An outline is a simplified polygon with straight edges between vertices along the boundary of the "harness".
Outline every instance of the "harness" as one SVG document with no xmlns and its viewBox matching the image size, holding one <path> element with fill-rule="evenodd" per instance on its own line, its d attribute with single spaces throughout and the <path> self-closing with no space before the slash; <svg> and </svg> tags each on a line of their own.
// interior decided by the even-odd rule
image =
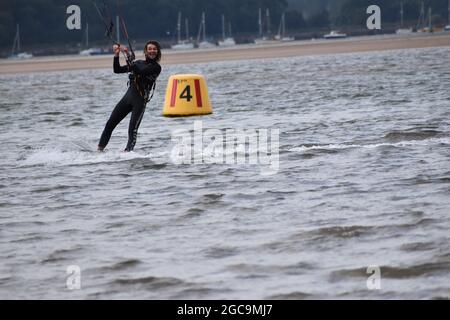
<svg viewBox="0 0 450 320">
<path fill-rule="evenodd" d="M 147 81 L 152 81 L 153 83 L 150 89 L 150 86 L 147 86 L 147 88 L 141 88 L 139 82 L 141 79 L 143 77 L 137 74 L 131 73 L 129 76 L 130 81 L 128 82 L 128 86 L 131 86 L 131 84 L 135 84 L 134 85 L 140 95 L 144 100 L 146 104 L 151 101 L 154 95 L 156 87 L 156 79 L 148 76 L 146 77 Z"/>
</svg>

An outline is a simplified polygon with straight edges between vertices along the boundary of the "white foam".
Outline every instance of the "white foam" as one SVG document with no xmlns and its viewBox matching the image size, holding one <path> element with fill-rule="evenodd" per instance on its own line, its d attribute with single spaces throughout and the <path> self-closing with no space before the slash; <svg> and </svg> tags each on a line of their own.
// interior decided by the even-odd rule
<svg viewBox="0 0 450 320">
<path fill-rule="evenodd" d="M 89 164 L 104 163 L 127 161 L 142 158 L 151 158 L 151 155 L 145 155 L 134 152 L 108 151 L 103 153 L 91 152 L 69 151 L 64 151 L 54 148 L 43 147 L 35 150 L 21 162 L 21 166 L 37 166 L 35 165 L 54 166 L 81 165 Z"/>
<path fill-rule="evenodd" d="M 415 146 L 423 146 L 443 143 L 444 144 L 450 144 L 450 138 L 433 138 L 431 139 L 420 140 L 406 141 L 402 141 L 394 143 L 388 143 L 366 144 L 334 144 L 324 145 L 306 146 L 302 146 L 289 149 L 290 152 L 304 152 L 312 150 L 336 150 L 343 149 L 360 148 L 373 149 L 386 146 L 396 147 Z"/>
</svg>

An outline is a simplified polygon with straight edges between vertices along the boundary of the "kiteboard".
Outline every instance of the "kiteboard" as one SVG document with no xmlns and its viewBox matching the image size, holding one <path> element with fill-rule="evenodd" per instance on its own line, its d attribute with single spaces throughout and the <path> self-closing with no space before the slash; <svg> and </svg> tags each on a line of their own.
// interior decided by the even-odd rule
<svg viewBox="0 0 450 320">
<path fill-rule="evenodd" d="M 82 152 L 96 152 L 97 150 L 97 148 L 90 144 L 86 142 L 82 141 L 77 141 L 75 140 L 70 142 L 74 145 L 77 149 L 78 150 Z"/>
</svg>

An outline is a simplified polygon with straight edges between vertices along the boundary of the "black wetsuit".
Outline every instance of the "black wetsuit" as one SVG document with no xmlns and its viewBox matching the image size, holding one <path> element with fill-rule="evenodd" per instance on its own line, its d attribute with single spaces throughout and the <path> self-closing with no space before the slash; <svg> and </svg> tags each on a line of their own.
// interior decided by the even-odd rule
<svg viewBox="0 0 450 320">
<path fill-rule="evenodd" d="M 120 66 L 119 57 L 114 57 L 114 73 L 126 73 L 130 72 L 130 78 L 128 91 L 116 106 L 107 122 L 99 143 L 99 149 L 102 150 L 106 147 L 116 126 L 131 112 L 131 117 L 128 132 L 128 142 L 125 151 L 132 151 L 136 143 L 138 129 L 145 111 L 146 105 L 150 98 L 150 93 L 154 88 L 155 82 L 161 71 L 161 66 L 155 60 L 149 59 L 145 61 L 140 60 L 132 63 L 131 66 Z"/>
</svg>

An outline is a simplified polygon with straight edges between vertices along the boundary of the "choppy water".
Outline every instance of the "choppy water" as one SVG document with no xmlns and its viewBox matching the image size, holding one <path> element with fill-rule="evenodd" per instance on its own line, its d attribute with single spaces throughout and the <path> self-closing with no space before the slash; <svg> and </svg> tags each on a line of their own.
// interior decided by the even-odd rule
<svg viewBox="0 0 450 320">
<path fill-rule="evenodd" d="M 450 211 L 450 48 L 429 49 L 216 63 L 164 67 L 157 93 L 144 118 L 135 152 L 128 154 L 120 153 L 126 143 L 127 120 L 118 127 L 105 154 L 83 152 L 72 143 L 80 141 L 95 145 L 111 110 L 125 91 L 126 78 L 106 70 L 64 72 L 7 76 L 0 76 L 0 139 L 2 146 L 0 183 L 0 297 L 10 299 L 26 298 L 89 299 L 145 299 L 376 298 L 397 299 L 448 298 L 450 294 L 450 249 L 449 245 Z M 279 172 L 268 176 L 262 175 L 259 166 L 218 164 L 176 165 L 171 159 L 173 129 L 193 129 L 195 118 L 169 119 L 160 117 L 168 75 L 187 72 L 204 74 L 207 78 L 215 115 L 201 118 L 204 129 L 280 129 Z M 67 266 L 76 265 L 81 268 L 81 290 L 67 290 Z M 368 290 L 368 266 L 380 266 L 381 290 Z"/>
</svg>

